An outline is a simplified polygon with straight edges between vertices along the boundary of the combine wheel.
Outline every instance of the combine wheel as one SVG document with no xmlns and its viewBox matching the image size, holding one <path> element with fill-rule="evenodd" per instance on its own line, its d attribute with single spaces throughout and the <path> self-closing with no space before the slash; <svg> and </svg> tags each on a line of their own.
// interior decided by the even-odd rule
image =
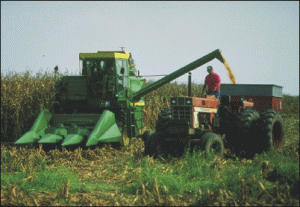
<svg viewBox="0 0 300 207">
<path fill-rule="evenodd" d="M 158 116 L 158 119 L 156 125 L 156 131 L 161 132 L 166 129 L 167 124 L 168 125 L 172 118 L 172 113 L 171 108 L 166 108 L 162 110 Z"/>
<path fill-rule="evenodd" d="M 256 127 L 257 131 L 259 132 L 257 149 L 259 154 L 260 152 L 271 150 L 269 149 L 273 148 L 277 150 L 282 151 L 284 147 L 285 141 L 283 125 L 283 120 L 282 116 L 278 112 L 273 109 L 265 109 L 267 110 L 263 110 L 260 114 L 260 119 Z"/>
<path fill-rule="evenodd" d="M 251 157 L 254 155 L 255 145 L 256 144 L 255 139 L 256 132 L 254 127 L 257 123 L 260 117 L 260 115 L 256 110 L 249 108 L 237 114 L 233 123 L 232 127 L 228 131 L 226 135 L 226 141 L 229 146 L 235 153 L 238 156 L 242 155 L 242 151 L 244 156 Z"/>
<path fill-rule="evenodd" d="M 222 159 L 224 155 L 224 144 L 220 136 L 214 133 L 210 132 L 205 134 L 201 137 L 201 150 L 203 150 L 206 156 L 211 156 L 216 157 L 220 159 Z"/>
</svg>

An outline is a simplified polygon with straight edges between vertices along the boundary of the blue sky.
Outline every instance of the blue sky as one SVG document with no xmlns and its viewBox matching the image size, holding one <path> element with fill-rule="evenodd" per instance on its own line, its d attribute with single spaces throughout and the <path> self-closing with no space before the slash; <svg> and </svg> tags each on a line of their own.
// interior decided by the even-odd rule
<svg viewBox="0 0 300 207">
<path fill-rule="evenodd" d="M 78 73 L 79 63 L 78 58 L 79 52 L 95 52 L 101 50 L 119 50 L 122 45 L 132 53 L 138 69 L 142 75 L 168 74 L 211 52 L 216 49 L 221 49 L 223 54 L 236 77 L 237 83 L 244 84 L 273 84 L 283 86 L 284 94 L 299 95 L 299 2 L 282 1 L 278 2 L 138 2 L 11 2 L 3 1 L 1 5 L 1 72 L 10 71 L 22 72 L 28 69 L 34 72 L 47 70 L 52 72 L 56 64 L 63 73 L 67 67 L 69 73 Z M 197 83 L 203 83 L 206 74 L 206 65 L 212 65 L 221 78 L 223 83 L 230 83 L 225 67 L 216 59 L 192 72 L 192 80 Z M 187 81 L 187 74 L 178 79 L 178 81 Z"/>
</svg>

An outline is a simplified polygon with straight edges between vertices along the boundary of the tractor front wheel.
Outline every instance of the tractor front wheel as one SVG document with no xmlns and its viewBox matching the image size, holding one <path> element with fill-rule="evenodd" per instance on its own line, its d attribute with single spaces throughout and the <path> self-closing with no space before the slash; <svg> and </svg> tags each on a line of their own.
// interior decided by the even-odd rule
<svg viewBox="0 0 300 207">
<path fill-rule="evenodd" d="M 220 136 L 214 133 L 210 132 L 205 134 L 201 137 L 201 147 L 200 147 L 204 152 L 205 156 L 210 156 L 222 159 L 224 155 L 224 144 Z"/>
<path fill-rule="evenodd" d="M 150 130 L 148 130 L 144 132 L 142 136 L 143 141 L 145 146 L 145 149 L 144 154 L 146 155 L 150 155 L 150 148 L 148 144 L 149 144 L 148 141 L 154 132 Z"/>
<path fill-rule="evenodd" d="M 151 157 L 156 158 L 160 155 L 164 156 L 164 154 L 165 154 L 160 142 L 161 133 L 157 132 L 148 136 L 147 140 L 145 142 L 145 155 L 149 155 Z"/>
</svg>

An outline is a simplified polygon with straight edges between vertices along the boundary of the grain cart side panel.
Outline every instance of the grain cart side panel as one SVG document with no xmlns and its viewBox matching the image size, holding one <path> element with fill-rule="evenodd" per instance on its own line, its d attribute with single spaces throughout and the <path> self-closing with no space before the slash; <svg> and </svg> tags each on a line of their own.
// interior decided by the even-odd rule
<svg viewBox="0 0 300 207">
<path fill-rule="evenodd" d="M 282 98 L 278 97 L 272 97 L 272 108 L 280 112 L 282 112 Z"/>
<path fill-rule="evenodd" d="M 244 97 L 246 100 L 254 103 L 254 107 L 253 108 L 260 112 L 264 110 L 265 109 L 271 108 L 281 112 L 282 108 L 282 87 L 280 86 L 268 84 L 221 84 L 221 95 L 226 96 L 235 96 Z"/>
</svg>

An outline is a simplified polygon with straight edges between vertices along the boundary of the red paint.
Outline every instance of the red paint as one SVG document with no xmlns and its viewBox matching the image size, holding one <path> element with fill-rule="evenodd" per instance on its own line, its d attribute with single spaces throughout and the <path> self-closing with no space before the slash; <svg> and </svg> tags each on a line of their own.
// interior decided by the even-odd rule
<svg viewBox="0 0 300 207">
<path fill-rule="evenodd" d="M 219 100 L 214 97 L 216 96 L 212 95 L 211 96 L 207 96 L 206 98 L 197 97 L 193 97 L 192 100 L 192 106 L 195 107 L 213 108 L 217 108 L 219 104 Z"/>
<path fill-rule="evenodd" d="M 252 100 L 254 104 L 253 108 L 258 111 L 261 112 L 262 110 L 271 108 L 280 112 L 282 111 L 282 98 L 278 97 L 262 96 L 245 96 L 245 99 L 249 101 Z"/>
</svg>

